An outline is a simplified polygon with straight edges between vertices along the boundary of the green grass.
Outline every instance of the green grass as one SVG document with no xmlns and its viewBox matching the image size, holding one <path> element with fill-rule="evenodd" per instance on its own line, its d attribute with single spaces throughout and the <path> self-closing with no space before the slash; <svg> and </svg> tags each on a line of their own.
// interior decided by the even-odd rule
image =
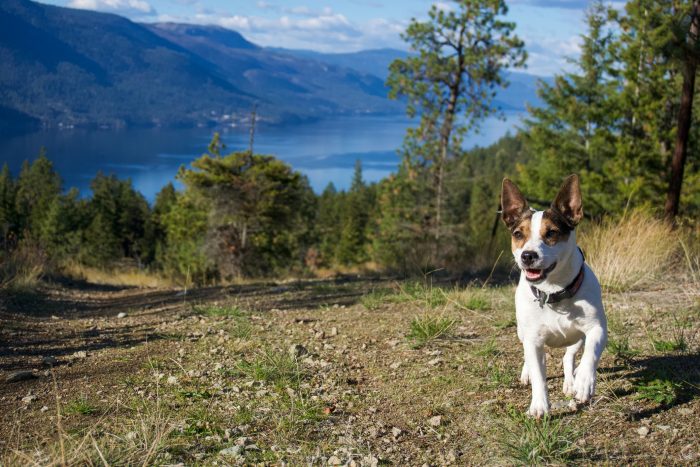
<svg viewBox="0 0 700 467">
<path fill-rule="evenodd" d="M 687 350 L 687 343 L 684 337 L 680 335 L 680 338 L 675 338 L 672 340 L 653 339 L 651 340 L 654 350 L 660 352 L 664 352 L 683 351 Z"/>
<path fill-rule="evenodd" d="M 262 381 L 284 387 L 290 387 L 294 388 L 298 387 L 304 375 L 297 361 L 286 353 L 268 350 L 261 352 L 250 361 L 246 360 L 241 361 L 237 366 L 238 373 L 258 381 Z"/>
<path fill-rule="evenodd" d="M 579 450 L 575 443 L 578 434 L 562 419 L 546 415 L 541 419 L 535 419 L 511 407 L 508 412 L 510 424 L 500 442 L 507 454 L 517 465 L 544 465 L 559 464 L 563 465 L 573 462 Z"/>
<path fill-rule="evenodd" d="M 609 337 L 606 349 L 615 357 L 615 360 L 625 362 L 630 360 L 640 353 L 630 347 L 629 338 L 626 334 L 618 337 Z"/>
<path fill-rule="evenodd" d="M 425 315 L 423 316 L 414 318 L 411 322 L 409 332 L 406 337 L 411 341 L 414 348 L 419 348 L 436 339 L 448 336 L 451 332 L 457 322 L 450 318 L 431 315 Z"/>
<path fill-rule="evenodd" d="M 652 380 L 641 381 L 635 384 L 634 388 L 636 392 L 635 399 L 640 400 L 649 400 L 664 405 L 670 405 L 677 399 L 679 390 L 681 386 L 677 383 L 668 379 L 657 378 Z"/>
<path fill-rule="evenodd" d="M 484 297 L 480 295 L 473 295 L 468 299 L 464 305 L 467 308 L 471 310 L 481 311 L 485 311 L 491 309 L 491 302 Z"/>
<path fill-rule="evenodd" d="M 392 294 L 386 290 L 374 290 L 360 297 L 360 302 L 367 310 L 372 311 L 379 309 L 383 304 L 390 302 Z"/>
<path fill-rule="evenodd" d="M 239 307 L 235 305 L 194 305 L 193 310 L 196 314 L 212 317 L 218 317 L 241 318 L 247 317 L 247 313 Z"/>
<path fill-rule="evenodd" d="M 498 329 L 502 330 L 507 329 L 513 327 L 515 327 L 517 323 L 515 318 L 507 318 L 505 319 L 499 320 L 494 322 L 493 325 Z"/>
<path fill-rule="evenodd" d="M 501 352 L 498 347 L 496 340 L 492 338 L 475 351 L 475 355 L 483 357 L 487 357 L 496 356 L 500 354 Z"/>
<path fill-rule="evenodd" d="M 400 293 L 396 295 L 392 300 L 398 303 L 409 302 L 416 302 L 421 305 L 430 308 L 436 308 L 444 305 L 448 302 L 446 293 L 438 287 L 435 287 L 417 282 L 410 282 L 403 285 L 400 289 Z"/>
<path fill-rule="evenodd" d="M 82 397 L 68 403 L 64 408 L 64 413 L 70 415 L 76 414 L 83 415 L 90 415 L 94 414 L 99 410 L 96 406 L 89 402 L 89 401 L 86 397 Z"/>
</svg>

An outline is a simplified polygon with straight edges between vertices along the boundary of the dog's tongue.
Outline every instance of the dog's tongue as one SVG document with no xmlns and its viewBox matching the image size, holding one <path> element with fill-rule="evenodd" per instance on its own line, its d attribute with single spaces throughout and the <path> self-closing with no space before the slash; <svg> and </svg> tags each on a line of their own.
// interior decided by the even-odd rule
<svg viewBox="0 0 700 467">
<path fill-rule="evenodd" d="M 526 278 L 531 281 L 540 279 L 541 278 L 543 273 L 541 269 L 527 269 L 525 270 L 526 274 Z"/>
</svg>

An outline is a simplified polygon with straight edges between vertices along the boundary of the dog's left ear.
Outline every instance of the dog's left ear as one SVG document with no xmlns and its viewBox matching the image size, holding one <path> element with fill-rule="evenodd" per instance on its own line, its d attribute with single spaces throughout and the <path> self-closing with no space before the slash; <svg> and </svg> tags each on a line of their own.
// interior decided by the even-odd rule
<svg viewBox="0 0 700 467">
<path fill-rule="evenodd" d="M 551 208 L 559 213 L 574 227 L 580 222 L 583 217 L 582 200 L 579 178 L 576 174 L 572 174 L 565 179 L 556 197 L 551 206 Z"/>
</svg>

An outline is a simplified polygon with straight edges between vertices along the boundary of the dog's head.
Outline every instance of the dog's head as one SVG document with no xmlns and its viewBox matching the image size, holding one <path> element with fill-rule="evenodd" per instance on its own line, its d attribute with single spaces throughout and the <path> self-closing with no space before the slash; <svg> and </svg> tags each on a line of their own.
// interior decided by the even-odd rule
<svg viewBox="0 0 700 467">
<path fill-rule="evenodd" d="M 574 174 L 566 178 L 550 208 L 544 211 L 533 211 L 516 185 L 508 179 L 503 179 L 501 198 L 502 218 L 511 233 L 512 249 L 516 263 L 525 273 L 526 279 L 532 283 L 542 282 L 557 266 L 558 262 L 568 258 L 576 248 L 574 229 L 583 216 L 581 191 L 578 176 Z"/>
</svg>

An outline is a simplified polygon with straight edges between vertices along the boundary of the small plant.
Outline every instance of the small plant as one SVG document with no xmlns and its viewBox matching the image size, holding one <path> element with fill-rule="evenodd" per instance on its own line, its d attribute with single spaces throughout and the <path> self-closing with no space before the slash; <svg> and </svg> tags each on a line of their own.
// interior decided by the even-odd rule
<svg viewBox="0 0 700 467">
<path fill-rule="evenodd" d="M 498 347 L 496 340 L 492 338 L 481 347 L 475 351 L 475 355 L 484 357 L 495 356 L 499 355 L 501 352 Z"/>
<path fill-rule="evenodd" d="M 513 426 L 506 430 L 506 435 L 501 442 L 509 456 L 518 464 L 534 465 L 551 464 L 567 464 L 573 460 L 578 450 L 574 440 L 579 436 L 561 419 L 546 415 L 541 419 L 535 419 L 528 416 L 511 407 L 508 413 Z"/>
<path fill-rule="evenodd" d="M 298 387 L 304 376 L 296 359 L 283 352 L 267 351 L 262 351 L 256 358 L 251 361 L 244 360 L 237 365 L 238 371 L 244 375 L 256 380 L 275 384 L 279 386 Z"/>
<path fill-rule="evenodd" d="M 492 324 L 498 329 L 502 330 L 510 328 L 516 326 L 517 323 L 515 318 L 508 318 L 506 319 L 497 321 Z"/>
<path fill-rule="evenodd" d="M 487 299 L 482 296 L 478 295 L 474 295 L 469 298 L 465 304 L 465 307 L 471 310 L 481 311 L 485 311 L 491 309 L 491 304 Z"/>
<path fill-rule="evenodd" d="M 662 352 L 685 351 L 687 348 L 687 344 L 684 337 L 680 335 L 680 339 L 666 340 L 660 340 L 652 339 L 652 345 L 655 351 Z"/>
<path fill-rule="evenodd" d="M 650 381 L 643 381 L 636 384 L 635 389 L 637 393 L 634 399 L 643 400 L 647 400 L 659 403 L 659 404 L 668 405 L 672 404 L 676 399 L 680 388 L 680 384 L 668 379 L 663 379 L 657 378 Z"/>
<path fill-rule="evenodd" d="M 498 365 L 498 364 L 493 363 L 487 367 L 487 378 L 489 382 L 492 386 L 497 387 L 510 386 L 515 380 L 515 374 L 513 370 L 509 368 Z"/>
<path fill-rule="evenodd" d="M 360 298 L 360 302 L 367 310 L 372 311 L 377 310 L 380 306 L 389 301 L 390 293 L 385 290 L 374 290 L 364 295 Z"/>
<path fill-rule="evenodd" d="M 439 338 L 444 337 L 450 333 L 457 322 L 451 318 L 429 315 L 425 315 L 421 317 L 417 317 L 412 320 L 407 338 L 413 342 L 412 347 L 419 348 L 425 345 L 429 342 Z"/>
<path fill-rule="evenodd" d="M 67 414 L 91 415 L 97 412 L 97 407 L 90 403 L 85 396 L 70 402 L 65 406 L 64 411 Z"/>
<path fill-rule="evenodd" d="M 448 300 L 447 296 L 441 288 L 430 285 L 426 285 L 416 282 L 404 284 L 400 290 L 400 294 L 394 299 L 398 302 L 408 302 L 415 301 L 429 308 L 436 308 L 440 306 L 444 306 Z"/>
<path fill-rule="evenodd" d="M 616 361 L 628 361 L 640 353 L 630 347 L 629 341 L 629 337 L 626 335 L 616 337 L 609 337 L 606 349 L 614 356 Z"/>
<path fill-rule="evenodd" d="M 247 316 L 243 310 L 237 306 L 233 305 L 224 306 L 222 305 L 197 305 L 192 308 L 197 314 L 214 317 L 242 318 Z"/>
</svg>

